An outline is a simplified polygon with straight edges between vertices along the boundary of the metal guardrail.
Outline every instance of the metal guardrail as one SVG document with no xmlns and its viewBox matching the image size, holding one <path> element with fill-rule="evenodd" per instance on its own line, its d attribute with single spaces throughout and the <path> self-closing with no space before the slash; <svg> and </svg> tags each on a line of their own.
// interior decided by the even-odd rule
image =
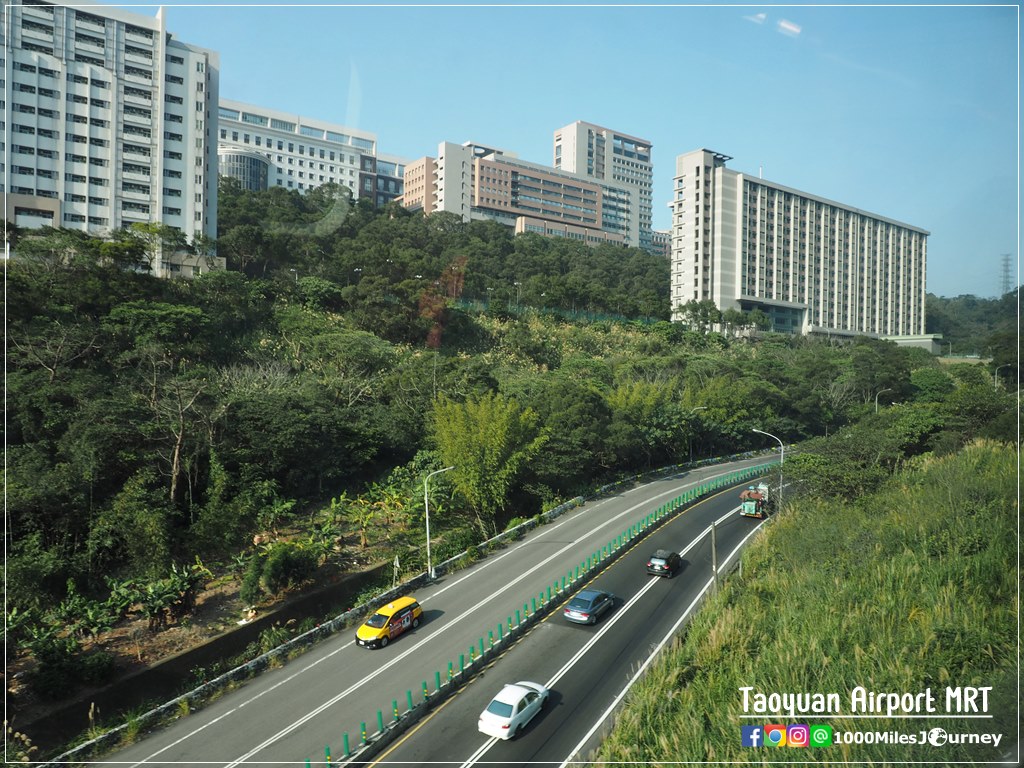
<svg viewBox="0 0 1024 768">
<path fill-rule="evenodd" d="M 701 498 L 724 487 L 764 474 L 771 465 L 763 464 L 735 471 L 681 495 L 646 516 L 592 555 L 558 584 L 557 579 L 554 584 L 535 598 L 530 598 L 530 608 L 524 603 L 522 612 L 515 610 L 516 622 L 508 618 L 508 633 L 500 632 L 499 642 L 494 642 L 492 633 L 488 631 L 490 643 L 485 645 L 482 636 L 479 641 L 480 655 L 471 654 L 470 664 L 465 665 L 465 656 L 460 654 L 459 672 L 455 674 L 450 661 L 447 679 L 442 685 L 439 673 L 434 673 L 437 683 L 434 693 L 429 694 L 426 682 L 423 683 L 423 702 L 413 705 L 411 691 L 405 692 L 409 707 L 401 716 L 395 699 L 392 722 L 385 724 L 382 711 L 377 711 L 378 730 L 368 737 L 365 723 L 361 724 L 359 744 L 354 751 L 349 748 L 348 733 L 344 735 L 343 760 L 363 762 L 377 755 L 428 712 L 447 699 L 478 671 L 484 668 L 489 660 L 509 647 L 538 620 L 550 613 L 564 595 L 572 592 L 606 568 L 635 543 Z M 723 570 L 727 573 L 738 566 L 739 558 L 731 562 L 727 561 Z M 608 491 L 633 480 L 628 480 L 602 487 L 599 491 Z M 530 520 L 522 525 L 537 523 Z M 329 745 L 324 750 L 330 754 Z"/>
<path fill-rule="evenodd" d="M 189 691 L 134 718 L 131 723 L 123 723 L 39 765 L 44 767 L 82 763 L 119 746 L 130 725 L 134 730 L 146 730 L 180 713 L 201 705 L 210 697 L 265 670 L 274 660 L 289 656 L 292 652 L 320 641 L 351 625 L 373 610 L 431 581 L 425 572 L 335 617 L 265 653 Z M 517 539 L 543 521 L 548 522 L 592 499 L 622 487 L 644 480 L 702 466 L 707 466 L 756 456 L 764 452 L 747 452 L 729 456 L 676 465 L 628 477 L 600 487 L 587 497 L 578 496 L 477 545 L 478 551 L 486 551 L 493 546 Z M 452 694 L 482 664 L 475 662 L 455 674 L 449 675 L 447 682 L 441 685 L 418 705 L 411 705 L 406 713 L 387 726 L 378 711 L 379 729 L 373 736 L 367 737 L 361 727 L 360 746 L 353 755 L 366 756 L 369 748 L 380 749 L 394 738 L 396 727 L 407 728 L 428 710 Z M 620 545 L 601 558 L 591 562 L 559 591 L 559 595 L 606 567 L 622 551 Z M 675 502 L 689 495 L 684 494 L 658 510 L 663 513 L 627 540 L 632 543 L 642 532 L 644 536 L 665 519 L 700 497 L 695 494 L 677 506 Z M 543 613 L 535 610 L 510 627 L 508 634 L 502 634 L 501 651 L 507 646 L 513 634 L 517 637 L 541 615 L 545 615 L 555 601 L 549 600 L 542 605 Z M 465 551 L 436 565 L 435 574 L 444 574 L 454 570 L 471 552 Z M 485 660 L 500 651 L 498 643 L 483 649 L 478 659 Z M 755 469 L 763 473 L 769 464 L 737 471 L 752 476 Z"/>
</svg>

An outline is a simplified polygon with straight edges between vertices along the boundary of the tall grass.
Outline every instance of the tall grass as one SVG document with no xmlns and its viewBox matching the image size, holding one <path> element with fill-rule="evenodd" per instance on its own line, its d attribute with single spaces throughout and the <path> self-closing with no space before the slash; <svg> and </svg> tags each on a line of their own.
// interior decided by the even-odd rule
<svg viewBox="0 0 1024 768">
<path fill-rule="evenodd" d="M 668 649 L 635 688 L 595 760 L 623 762 L 719 761 L 766 762 L 791 761 L 978 761 L 995 759 L 1015 747 L 1017 738 L 1016 657 L 1017 546 L 1016 459 L 1013 448 L 977 443 L 956 456 L 922 461 L 917 468 L 894 477 L 883 489 L 852 504 L 842 500 L 809 502 L 786 510 L 746 552 L 741 576 L 735 575 L 696 615 L 685 638 Z M 949 720 L 842 719 L 811 715 L 796 721 L 767 715 L 761 720 L 742 719 L 741 687 L 752 686 L 756 692 L 838 693 L 844 713 L 850 713 L 850 692 L 858 685 L 877 692 L 914 693 L 931 688 L 942 713 L 946 686 L 992 686 L 988 711 L 994 718 Z M 981 745 L 836 745 L 826 748 L 785 749 L 741 747 L 739 726 L 774 722 L 830 723 L 835 730 L 916 733 L 938 726 L 952 733 L 1003 733 L 999 748 Z"/>
</svg>

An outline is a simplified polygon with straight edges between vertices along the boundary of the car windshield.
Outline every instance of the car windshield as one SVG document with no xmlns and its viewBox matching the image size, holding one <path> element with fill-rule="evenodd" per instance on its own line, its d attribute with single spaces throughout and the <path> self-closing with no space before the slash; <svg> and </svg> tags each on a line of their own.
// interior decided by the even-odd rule
<svg viewBox="0 0 1024 768">
<path fill-rule="evenodd" d="M 587 609 L 590 605 L 590 600 L 577 597 L 571 600 L 568 604 L 568 608 L 575 610 Z"/>
<path fill-rule="evenodd" d="M 488 706 L 486 711 L 499 716 L 507 718 L 512 715 L 513 708 L 511 704 L 503 702 L 494 699 Z"/>
<path fill-rule="evenodd" d="M 371 618 L 366 621 L 366 626 L 373 628 L 382 628 L 387 622 L 389 617 L 385 614 L 381 613 L 376 613 Z"/>
</svg>

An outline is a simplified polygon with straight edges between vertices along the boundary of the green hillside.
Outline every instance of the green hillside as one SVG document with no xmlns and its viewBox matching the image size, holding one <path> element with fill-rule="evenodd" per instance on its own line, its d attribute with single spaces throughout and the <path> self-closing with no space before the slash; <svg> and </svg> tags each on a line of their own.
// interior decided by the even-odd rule
<svg viewBox="0 0 1024 768">
<path fill-rule="evenodd" d="M 952 457 L 919 459 L 871 493 L 853 501 L 804 495 L 766 528 L 745 554 L 742 570 L 696 616 L 684 640 L 668 649 L 631 693 L 614 730 L 599 751 L 599 760 L 656 764 L 660 761 L 866 761 L 993 761 L 1016 746 L 1018 703 L 1016 697 L 1018 507 L 1016 503 L 1017 463 L 1014 448 L 980 441 Z M 768 715 L 744 720 L 742 687 L 761 693 L 838 694 L 842 714 L 852 714 L 852 693 L 858 685 L 872 692 L 908 694 L 932 691 L 938 715 L 945 712 L 946 686 L 990 687 L 986 719 L 843 719 L 811 714 L 793 720 Z M 798 722 L 830 724 L 836 732 L 878 732 L 914 734 L 940 726 L 950 734 L 1003 734 L 999 747 L 976 744 L 842 744 L 801 750 L 741 746 L 740 726 Z"/>
<path fill-rule="evenodd" d="M 6 588 L 8 661 L 38 662 L 26 679 L 36 695 L 59 698 L 118 673 L 103 637 L 131 618 L 145 617 L 153 634 L 188 621 L 196 600 L 211 583 L 237 585 L 242 609 L 301 589 L 321 577 L 400 558 L 407 576 L 424 568 L 424 476 L 448 465 L 458 469 L 432 478 L 430 512 L 436 555 L 455 554 L 508 525 L 624 475 L 774 445 L 759 429 L 792 443 L 814 442 L 859 423 L 849 463 L 835 463 L 823 447 L 822 463 L 803 466 L 808 488 L 867 488 L 917 454 L 955 452 L 978 436 L 1011 441 L 1016 433 L 1011 371 L 1004 366 L 998 383 L 982 366 L 939 366 L 931 355 L 876 339 L 830 340 L 768 334 L 756 339 L 709 331 L 696 316 L 689 325 L 667 322 L 668 263 L 637 249 L 521 235 L 495 224 L 351 203 L 323 191 L 303 196 L 280 190 L 249 194 L 227 183 L 221 188 L 218 248 L 229 266 L 189 280 L 157 279 L 145 273 L 146 258 L 162 245 L 181 247 L 181 233 L 155 224 L 117 231 L 108 241 L 63 228 L 13 232 L 16 254 L 6 264 Z"/>
</svg>

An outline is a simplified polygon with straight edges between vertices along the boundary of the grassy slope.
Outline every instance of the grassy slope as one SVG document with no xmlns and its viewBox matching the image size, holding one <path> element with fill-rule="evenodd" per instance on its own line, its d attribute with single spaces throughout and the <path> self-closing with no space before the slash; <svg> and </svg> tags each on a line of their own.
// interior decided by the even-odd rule
<svg viewBox="0 0 1024 768">
<path fill-rule="evenodd" d="M 852 504 L 815 502 L 787 510 L 746 553 L 742 578 L 734 575 L 724 590 L 698 613 L 685 639 L 666 652 L 634 690 L 597 759 L 612 761 L 875 761 L 941 761 L 994 759 L 1015 746 L 1017 735 L 1017 552 L 1016 455 L 1010 447 L 975 444 L 953 458 L 929 461 L 894 478 L 884 490 Z M 942 712 L 946 686 L 993 686 L 989 707 L 993 720 L 843 720 L 811 715 L 798 721 L 767 716 L 762 720 L 741 720 L 743 685 L 761 692 L 838 693 L 845 714 L 849 712 L 850 693 L 857 684 L 879 692 L 913 693 L 931 687 Z M 830 723 L 835 730 L 917 732 L 940 725 L 950 732 L 1003 733 L 1001 746 L 849 745 L 800 750 L 740 747 L 740 725 L 775 722 Z"/>
</svg>

